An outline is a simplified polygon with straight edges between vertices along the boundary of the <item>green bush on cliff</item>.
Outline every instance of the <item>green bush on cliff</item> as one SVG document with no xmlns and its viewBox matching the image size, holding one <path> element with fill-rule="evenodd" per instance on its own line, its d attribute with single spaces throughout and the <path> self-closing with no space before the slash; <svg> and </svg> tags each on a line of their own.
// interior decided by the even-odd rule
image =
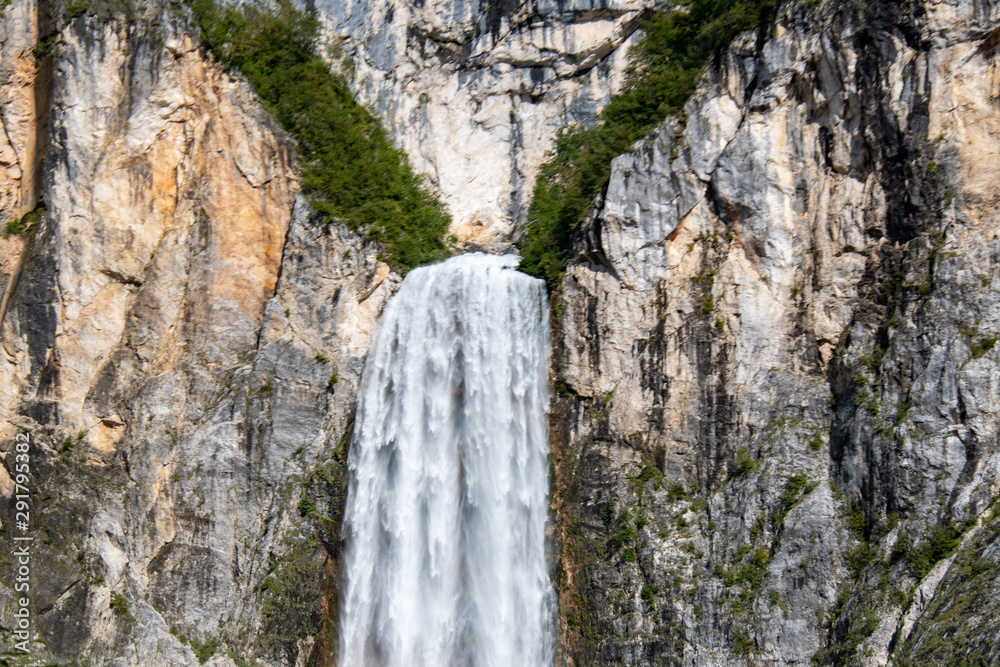
<svg viewBox="0 0 1000 667">
<path fill-rule="evenodd" d="M 322 565 L 315 557 L 319 547 L 313 538 L 294 544 L 289 552 L 280 561 L 272 556 L 271 564 L 275 571 L 260 584 L 263 597 L 261 607 L 263 624 L 259 639 L 261 645 L 268 653 L 294 659 L 297 640 L 310 635 L 316 636 L 319 632 Z"/>
<path fill-rule="evenodd" d="M 912 572 L 917 579 L 923 579 L 938 562 L 949 556 L 958 548 L 963 534 L 968 526 L 952 522 L 948 522 L 933 529 L 923 543 L 909 552 L 909 559 Z"/>
<path fill-rule="evenodd" d="M 643 27 L 645 32 L 631 53 L 632 65 L 628 71 L 625 88 L 610 101 L 594 126 L 563 131 L 558 138 L 554 157 L 543 166 L 537 179 L 523 238 L 519 244 L 522 255 L 521 270 L 547 281 L 551 289 L 557 286 L 568 262 L 573 231 L 583 222 L 592 201 L 608 180 L 611 160 L 626 151 L 668 115 L 679 112 L 695 89 L 709 59 L 740 32 L 757 26 L 768 18 L 776 5 L 775 0 L 681 0 L 672 10 L 655 12 Z"/>
<path fill-rule="evenodd" d="M 241 71 L 274 117 L 297 140 L 305 194 L 309 196 L 313 207 L 330 221 L 337 219 L 383 244 L 389 261 L 404 269 L 444 259 L 447 253 L 442 239 L 448 228 L 448 217 L 439 202 L 426 190 L 420 178 L 412 172 L 404 155 L 394 147 L 376 118 L 356 102 L 348 88 L 313 50 L 319 28 L 316 19 L 284 0 L 272 4 L 250 3 L 237 6 L 218 5 L 214 0 L 188 0 L 201 30 L 201 40 L 226 67 Z"/>
</svg>

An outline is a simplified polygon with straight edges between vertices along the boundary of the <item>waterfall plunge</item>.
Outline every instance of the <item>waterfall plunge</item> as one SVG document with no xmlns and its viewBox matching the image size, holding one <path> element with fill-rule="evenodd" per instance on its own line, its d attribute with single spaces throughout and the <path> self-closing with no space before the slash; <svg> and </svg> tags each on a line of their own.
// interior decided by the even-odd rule
<svg viewBox="0 0 1000 667">
<path fill-rule="evenodd" d="M 340 667 L 541 667 L 551 665 L 553 596 L 545 559 L 544 528 L 547 514 L 548 450 L 546 423 L 549 344 L 547 301 L 543 283 L 513 269 L 518 258 L 474 254 L 455 257 L 441 264 L 412 271 L 386 308 L 380 333 L 369 356 L 360 392 L 354 440 L 349 459 L 349 487 L 344 529 L 346 581 L 340 624 Z"/>
</svg>

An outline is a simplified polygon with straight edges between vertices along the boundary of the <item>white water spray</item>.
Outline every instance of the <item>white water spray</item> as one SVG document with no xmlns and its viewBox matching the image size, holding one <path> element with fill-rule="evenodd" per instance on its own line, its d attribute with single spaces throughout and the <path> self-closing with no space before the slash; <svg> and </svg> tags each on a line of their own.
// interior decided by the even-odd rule
<svg viewBox="0 0 1000 667">
<path fill-rule="evenodd" d="M 380 332 L 367 362 L 359 398 L 355 435 L 349 458 L 349 487 L 344 529 L 346 581 L 340 620 L 340 667 L 548 667 L 552 662 L 553 595 L 545 559 L 548 470 L 547 412 L 549 340 L 547 301 L 543 282 L 513 270 L 518 258 L 474 254 L 455 257 L 441 264 L 412 271 L 386 308 Z"/>
</svg>

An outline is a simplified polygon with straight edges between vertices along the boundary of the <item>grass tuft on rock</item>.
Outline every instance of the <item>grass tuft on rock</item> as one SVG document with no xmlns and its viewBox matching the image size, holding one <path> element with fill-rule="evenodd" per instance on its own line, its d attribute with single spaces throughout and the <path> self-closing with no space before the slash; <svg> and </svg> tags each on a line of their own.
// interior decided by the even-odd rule
<svg viewBox="0 0 1000 667">
<path fill-rule="evenodd" d="M 119 593 L 112 593 L 109 606 L 116 616 L 120 618 L 130 625 L 134 622 L 134 618 L 131 613 L 129 605 L 125 597 Z"/>
<path fill-rule="evenodd" d="M 522 254 L 521 270 L 547 281 L 551 290 L 557 287 L 568 263 L 573 232 L 583 221 L 595 195 L 603 188 L 609 178 L 611 160 L 626 151 L 670 114 L 678 113 L 694 91 L 709 59 L 739 33 L 755 27 L 768 20 L 777 3 L 773 0 L 680 0 L 671 10 L 655 12 L 643 27 L 644 33 L 630 55 L 632 63 L 627 72 L 625 88 L 610 101 L 593 126 L 572 128 L 559 134 L 553 158 L 540 169 L 519 248 Z"/>
<path fill-rule="evenodd" d="M 450 221 L 442 206 L 410 168 L 404 154 L 393 146 L 377 119 L 355 101 L 349 89 L 314 50 L 318 34 L 318 20 L 284 0 L 269 4 L 256 2 L 234 5 L 217 4 L 214 0 L 188 0 L 201 32 L 201 41 L 225 67 L 242 72 L 272 115 L 297 141 L 304 189 L 314 208 L 329 222 L 338 220 L 384 245 L 386 259 L 404 270 L 445 259 L 447 252 L 443 239 Z"/>
</svg>

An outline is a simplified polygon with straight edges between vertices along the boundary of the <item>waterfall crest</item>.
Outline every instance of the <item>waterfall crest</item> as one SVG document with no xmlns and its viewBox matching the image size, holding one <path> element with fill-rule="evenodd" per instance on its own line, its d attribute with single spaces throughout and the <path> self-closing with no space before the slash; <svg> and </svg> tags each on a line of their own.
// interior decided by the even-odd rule
<svg viewBox="0 0 1000 667">
<path fill-rule="evenodd" d="M 412 271 L 387 306 L 380 331 L 369 356 L 359 396 L 355 433 L 349 460 L 349 485 L 344 527 L 346 579 L 340 623 L 340 667 L 546 667 L 551 665 L 553 596 L 545 558 L 548 470 L 547 410 L 549 341 L 547 299 L 543 282 L 513 270 L 518 258 L 476 253 Z"/>
</svg>

